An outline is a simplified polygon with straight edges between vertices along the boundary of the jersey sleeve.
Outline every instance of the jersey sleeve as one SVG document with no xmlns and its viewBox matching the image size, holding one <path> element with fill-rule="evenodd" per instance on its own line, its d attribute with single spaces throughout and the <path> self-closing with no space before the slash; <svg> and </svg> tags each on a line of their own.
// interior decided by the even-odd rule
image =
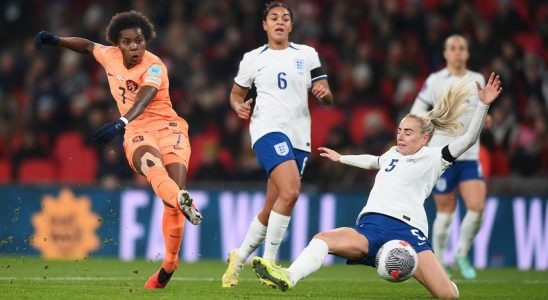
<svg viewBox="0 0 548 300">
<path fill-rule="evenodd" d="M 317 52 L 314 48 L 310 47 L 309 50 L 309 70 L 311 71 L 317 68 L 321 67 L 321 64 L 318 53 Z"/>
<path fill-rule="evenodd" d="M 361 168 L 371 170 L 380 168 L 379 163 L 379 157 L 377 156 L 365 154 L 363 155 L 342 155 L 340 158 L 340 163 Z"/>
<path fill-rule="evenodd" d="M 168 81 L 167 69 L 163 63 L 159 62 L 153 62 L 147 69 L 142 76 L 142 86 L 151 86 L 159 89 L 164 83 Z"/>
<path fill-rule="evenodd" d="M 234 79 L 234 82 L 240 86 L 247 89 L 251 88 L 252 84 L 253 84 L 256 73 L 256 71 L 253 67 L 253 61 L 250 53 L 246 53 L 243 58 L 239 65 L 238 73 Z"/>
<path fill-rule="evenodd" d="M 311 47 L 309 53 L 309 69 L 310 73 L 311 83 L 313 83 L 319 80 L 327 79 L 328 76 L 325 73 L 322 68 L 318 53 L 315 49 Z"/>
<path fill-rule="evenodd" d="M 93 56 L 96 60 L 98 62 L 104 67 L 107 60 L 107 52 L 109 48 L 109 46 L 101 45 L 102 44 L 95 43 L 94 47 L 93 48 L 93 53 L 92 51 Z"/>
<path fill-rule="evenodd" d="M 433 89 L 433 78 L 431 74 L 423 84 L 415 100 L 411 109 L 411 113 L 418 114 L 423 114 L 429 111 L 430 108 L 433 107 L 434 100 Z"/>
<path fill-rule="evenodd" d="M 452 142 L 448 145 L 448 149 L 451 155 L 456 158 L 463 154 L 469 148 L 477 141 L 481 132 L 489 106 L 480 101 L 477 103 L 475 112 L 470 124 L 465 133 Z"/>
</svg>

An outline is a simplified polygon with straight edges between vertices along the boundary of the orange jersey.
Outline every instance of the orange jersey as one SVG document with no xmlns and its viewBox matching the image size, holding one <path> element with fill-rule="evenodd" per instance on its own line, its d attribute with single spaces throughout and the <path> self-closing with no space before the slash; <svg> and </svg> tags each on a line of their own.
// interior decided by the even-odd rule
<svg viewBox="0 0 548 300">
<path fill-rule="evenodd" d="M 98 62 L 103 66 L 106 72 L 112 96 L 116 101 L 120 113 L 123 117 L 130 108 L 134 105 L 137 93 L 141 87 L 146 85 L 154 87 L 158 89 L 158 93 L 150 102 L 146 107 L 143 113 L 127 125 L 126 129 L 133 131 L 142 131 L 155 130 L 167 126 L 165 121 L 170 121 L 181 120 L 173 109 L 169 94 L 169 81 L 167 73 L 167 69 L 162 61 L 156 56 L 148 51 L 146 51 L 141 62 L 130 69 L 124 67 L 122 54 L 118 47 L 95 44 L 93 51 L 93 55 Z"/>
</svg>

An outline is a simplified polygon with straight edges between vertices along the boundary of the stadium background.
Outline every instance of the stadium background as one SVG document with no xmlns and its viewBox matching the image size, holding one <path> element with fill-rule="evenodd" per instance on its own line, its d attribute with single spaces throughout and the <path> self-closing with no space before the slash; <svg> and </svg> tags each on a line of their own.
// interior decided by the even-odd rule
<svg viewBox="0 0 548 300">
<path fill-rule="evenodd" d="M 103 70 L 91 57 L 48 47 L 39 52 L 34 49 L 32 40 L 36 31 L 47 30 L 62 36 L 79 36 L 105 44 L 105 27 L 115 12 L 133 9 L 143 12 L 156 24 L 158 36 L 147 49 L 160 56 L 168 66 L 173 107 L 189 122 L 192 150 L 189 186 L 202 199 L 207 220 L 200 232 L 188 226 L 185 241 L 197 241 L 195 246 L 183 245 L 187 262 L 201 257 L 219 259 L 239 240 L 263 196 L 264 176 L 250 148 L 247 126 L 230 110 L 228 96 L 240 59 L 244 53 L 265 43 L 265 36 L 260 25 L 263 1 L 13 1 L 1 1 L 0 30 L 0 201 L 0 254 L 74 258 L 88 255 L 159 258 L 163 250 L 153 227 L 158 221 L 153 198 L 143 178 L 135 177 L 127 166 L 119 140 L 107 146 L 98 146 L 90 142 L 90 133 L 105 122 L 118 117 Z M 548 6 L 542 1 L 507 1 L 396 0 L 390 1 L 288 1 L 295 14 L 295 26 L 290 40 L 316 47 L 327 73 L 336 103 L 333 107 L 323 107 L 310 98 L 313 127 L 313 146 L 326 145 L 345 153 L 381 153 L 392 144 L 394 125 L 406 113 L 427 75 L 443 67 L 443 41 L 451 33 L 461 33 L 469 39 L 471 57 L 468 68 L 487 74 L 493 70 L 502 75 L 504 94 L 491 109 L 494 125 L 482 133 L 483 164 L 490 176 L 489 210 L 493 219 L 481 229 L 488 236 L 487 243 L 476 240 L 472 256 L 477 267 L 516 266 L 523 269 L 548 270 L 548 136 L 547 132 L 548 74 L 546 70 L 548 31 Z M 320 160 L 314 152 L 305 171 L 302 206 L 280 255 L 288 260 L 319 229 L 352 224 L 365 199 L 374 174 Z M 435 210 L 428 200 L 427 208 L 431 221 Z"/>
</svg>

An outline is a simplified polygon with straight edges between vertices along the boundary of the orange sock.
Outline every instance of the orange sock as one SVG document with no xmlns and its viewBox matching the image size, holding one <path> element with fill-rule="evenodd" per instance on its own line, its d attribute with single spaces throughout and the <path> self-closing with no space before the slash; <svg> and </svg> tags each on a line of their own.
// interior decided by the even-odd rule
<svg viewBox="0 0 548 300">
<path fill-rule="evenodd" d="M 166 272 L 171 273 L 177 268 L 179 262 L 178 255 L 181 245 L 184 230 L 185 218 L 181 212 L 177 209 L 164 206 L 162 222 L 162 229 L 164 237 L 166 253 L 162 266 Z"/>
<path fill-rule="evenodd" d="M 177 201 L 177 195 L 180 190 L 178 186 L 169 176 L 165 168 L 157 166 L 153 166 L 148 170 L 147 179 L 151 185 L 154 191 L 162 200 L 170 205 L 175 208 L 179 208 Z"/>
</svg>

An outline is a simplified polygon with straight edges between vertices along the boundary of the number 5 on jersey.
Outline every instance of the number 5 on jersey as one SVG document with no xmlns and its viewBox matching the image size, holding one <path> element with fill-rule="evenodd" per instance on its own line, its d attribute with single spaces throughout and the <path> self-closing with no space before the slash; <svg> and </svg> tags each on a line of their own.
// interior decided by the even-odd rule
<svg viewBox="0 0 548 300">
<path fill-rule="evenodd" d="M 386 169 L 385 167 L 385 171 L 387 172 L 391 172 L 396 166 L 396 163 L 400 160 L 396 159 L 392 159 L 390 163 Z"/>
</svg>

